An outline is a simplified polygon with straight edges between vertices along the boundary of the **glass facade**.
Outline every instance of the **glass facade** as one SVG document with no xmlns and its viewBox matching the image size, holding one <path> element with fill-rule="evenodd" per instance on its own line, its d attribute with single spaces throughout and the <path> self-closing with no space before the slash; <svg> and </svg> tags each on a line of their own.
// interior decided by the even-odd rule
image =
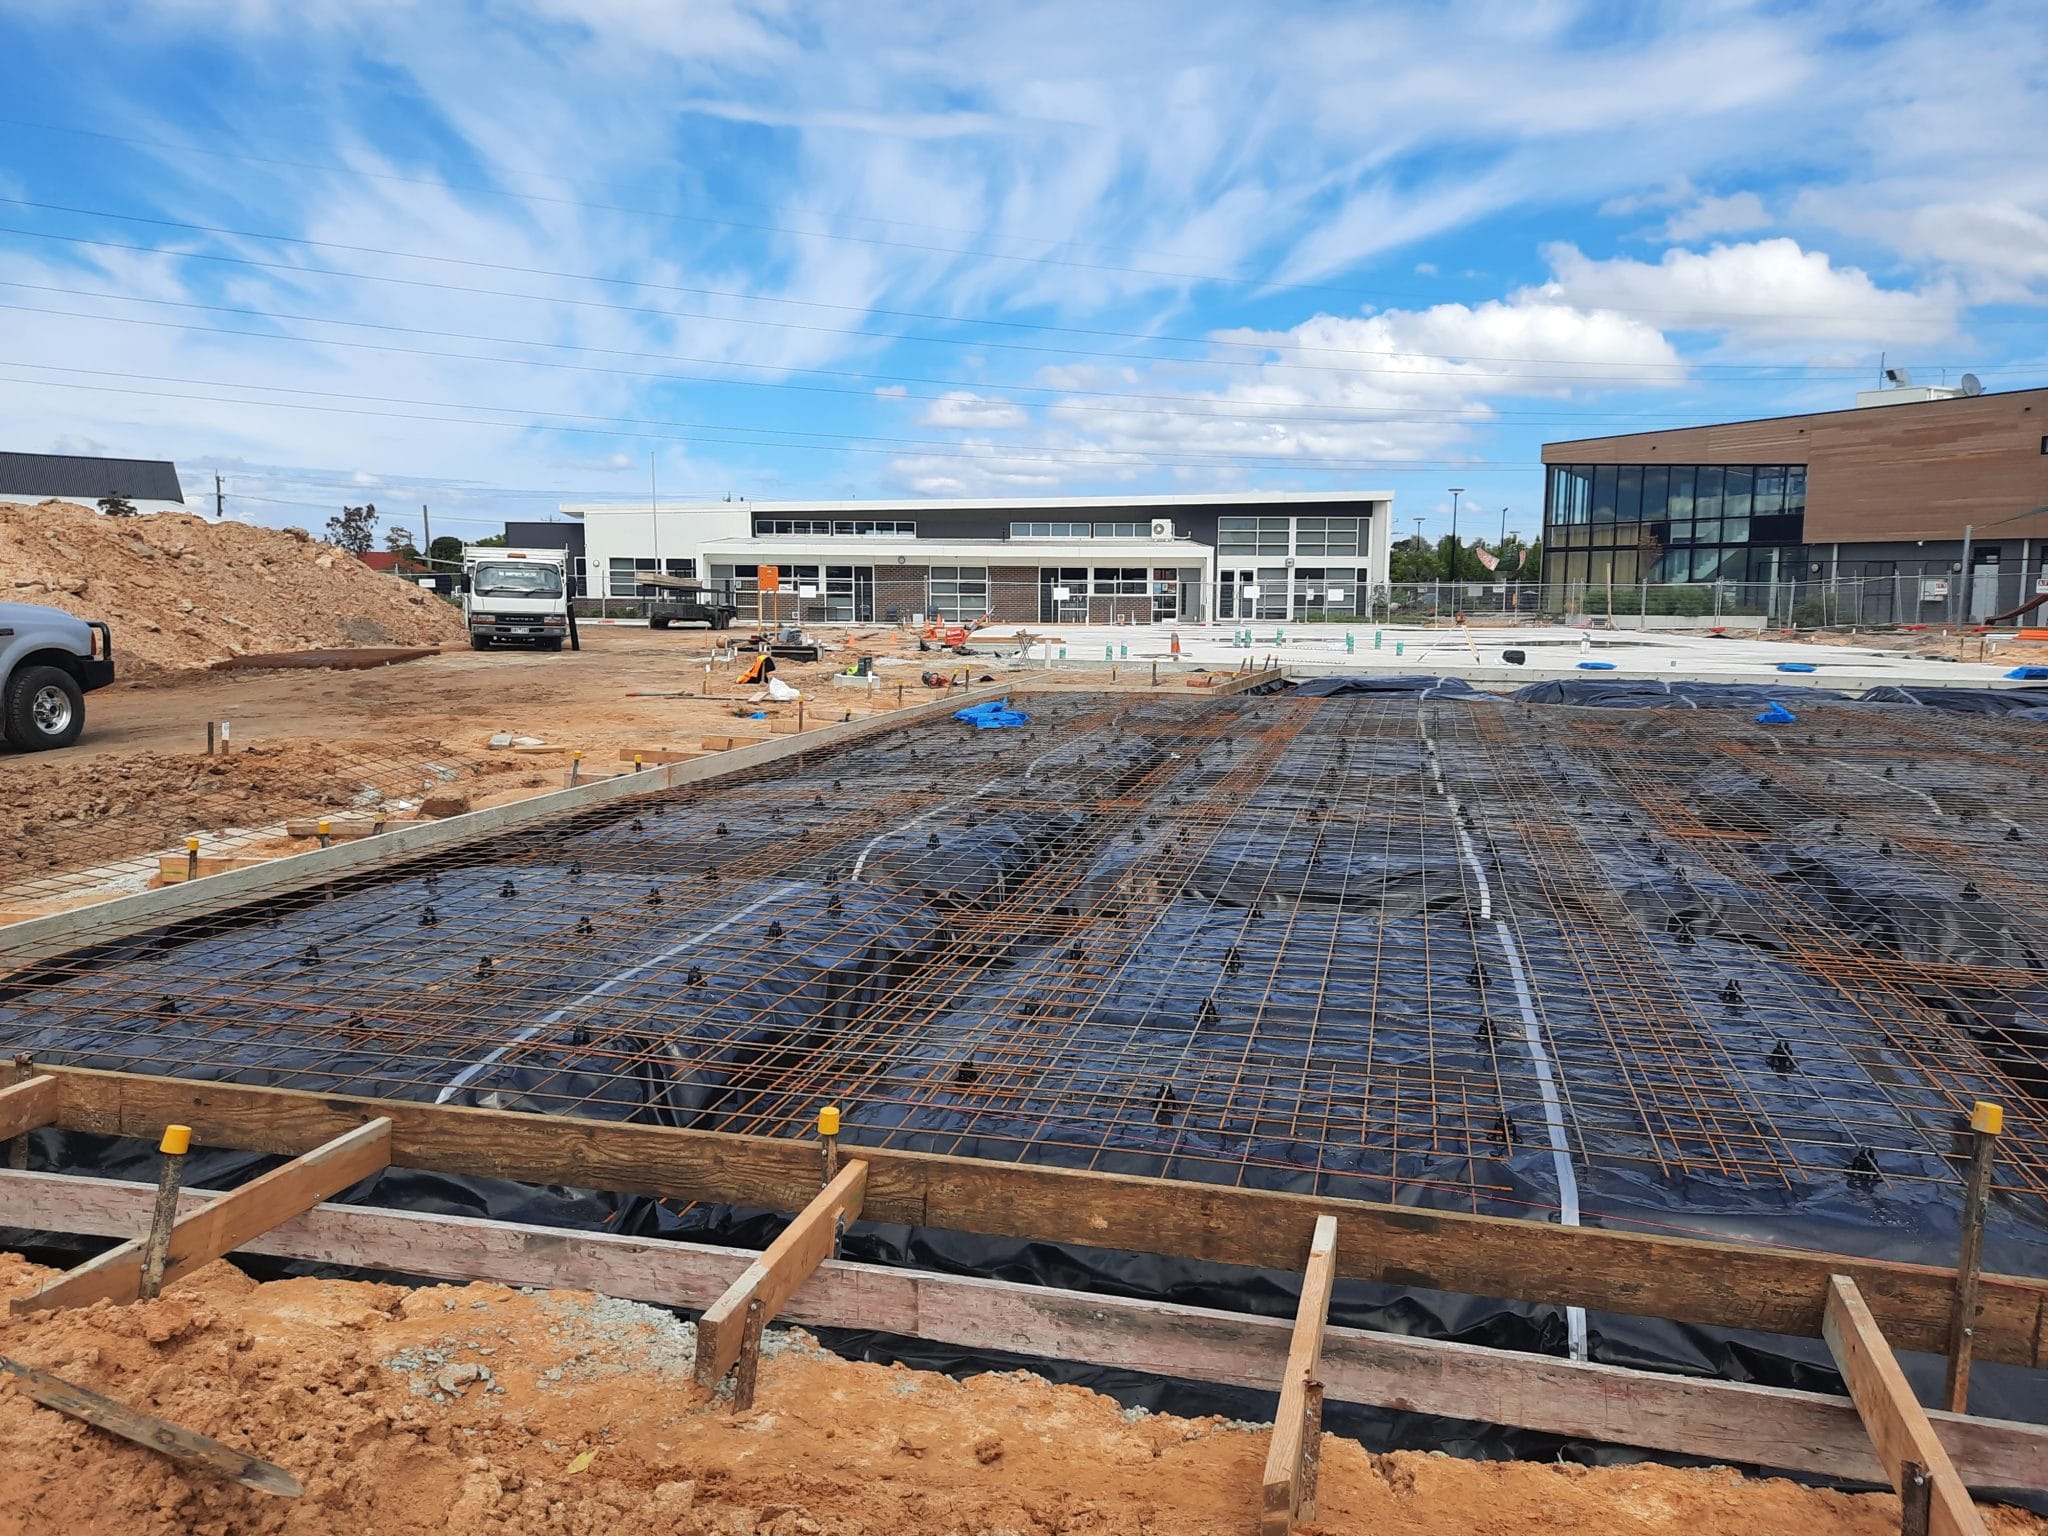
<svg viewBox="0 0 2048 1536">
<path fill-rule="evenodd" d="M 1545 489 L 1544 581 L 1589 586 L 1714 582 L 1769 583 L 1804 569 L 1805 465 L 1552 465 Z"/>
</svg>

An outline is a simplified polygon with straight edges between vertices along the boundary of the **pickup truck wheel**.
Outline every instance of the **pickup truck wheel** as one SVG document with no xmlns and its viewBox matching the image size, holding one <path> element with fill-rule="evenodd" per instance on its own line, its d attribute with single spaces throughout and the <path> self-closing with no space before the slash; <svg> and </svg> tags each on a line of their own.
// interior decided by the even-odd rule
<svg viewBox="0 0 2048 1536">
<path fill-rule="evenodd" d="M 69 746 L 78 739 L 84 724 L 83 693 L 75 679 L 62 669 L 49 666 L 34 666 L 22 668 L 7 682 L 4 700 L 4 720 L 7 738 L 22 750 L 42 750 Z"/>
<path fill-rule="evenodd" d="M 547 652 L 558 653 L 562 651 L 564 643 L 562 637 L 548 637 L 539 641 L 540 649 Z"/>
<path fill-rule="evenodd" d="M 492 643 L 489 637 L 472 633 L 470 637 L 470 644 L 473 651 L 484 651 L 490 649 Z"/>
<path fill-rule="evenodd" d="M 652 616 L 649 620 L 649 627 L 656 630 L 666 630 L 670 625 L 670 619 L 664 616 Z"/>
</svg>

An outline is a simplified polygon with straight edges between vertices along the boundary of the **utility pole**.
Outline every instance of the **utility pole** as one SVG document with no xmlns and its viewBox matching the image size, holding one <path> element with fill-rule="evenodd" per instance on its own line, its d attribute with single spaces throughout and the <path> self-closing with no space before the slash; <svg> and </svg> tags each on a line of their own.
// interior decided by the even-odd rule
<svg viewBox="0 0 2048 1536">
<path fill-rule="evenodd" d="M 224 520 L 225 515 L 224 508 L 224 497 L 222 477 L 217 471 L 215 476 L 216 484 L 216 512 L 217 520 Z"/>
<path fill-rule="evenodd" d="M 433 568 L 431 529 L 427 504 L 422 503 L 422 554 L 431 574 Z"/>
<path fill-rule="evenodd" d="M 1459 554 L 1458 525 L 1459 501 L 1464 489 L 1460 487 L 1449 488 L 1454 499 L 1449 566 L 1448 574 L 1453 582 L 1453 606 L 1456 607 Z"/>
</svg>

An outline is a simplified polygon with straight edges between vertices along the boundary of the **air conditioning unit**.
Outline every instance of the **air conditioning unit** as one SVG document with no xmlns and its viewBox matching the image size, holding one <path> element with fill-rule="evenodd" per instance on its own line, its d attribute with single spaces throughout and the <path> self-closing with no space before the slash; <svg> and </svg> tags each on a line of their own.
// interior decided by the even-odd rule
<svg viewBox="0 0 2048 1536">
<path fill-rule="evenodd" d="M 1152 538 L 1156 540 L 1169 540 L 1174 538 L 1174 527 L 1172 521 L 1168 519 L 1153 519 L 1152 524 Z"/>
</svg>

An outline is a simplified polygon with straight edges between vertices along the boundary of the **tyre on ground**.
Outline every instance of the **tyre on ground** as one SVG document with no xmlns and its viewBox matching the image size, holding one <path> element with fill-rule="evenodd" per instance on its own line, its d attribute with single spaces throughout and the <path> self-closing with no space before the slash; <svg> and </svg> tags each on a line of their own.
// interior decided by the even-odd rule
<svg viewBox="0 0 2048 1536">
<path fill-rule="evenodd" d="M 670 626 L 670 619 L 665 616 L 651 616 L 649 620 L 650 629 L 665 630 Z"/>
<path fill-rule="evenodd" d="M 0 724 L 4 724 L 6 740 L 23 750 L 32 751 L 66 747 L 77 741 L 84 724 L 84 692 L 71 674 L 55 666 L 26 666 L 8 679 L 0 703 Z"/>
<path fill-rule="evenodd" d="M 480 634 L 472 633 L 470 637 L 471 650 L 480 651 L 488 650 L 492 643 L 490 638 Z"/>
</svg>

